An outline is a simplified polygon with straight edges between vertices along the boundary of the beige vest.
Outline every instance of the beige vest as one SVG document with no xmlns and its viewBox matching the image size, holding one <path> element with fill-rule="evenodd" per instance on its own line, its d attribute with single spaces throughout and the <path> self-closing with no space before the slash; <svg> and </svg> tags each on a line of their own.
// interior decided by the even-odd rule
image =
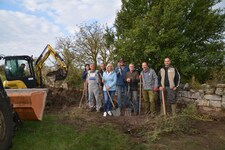
<svg viewBox="0 0 225 150">
<path fill-rule="evenodd" d="M 175 68 L 168 68 L 168 78 L 171 90 L 173 87 L 174 89 L 175 83 L 174 84 L 175 73 Z M 165 84 L 164 86 L 165 76 L 165 69 L 163 68 L 160 69 L 161 79 L 161 84 L 164 89 Z"/>
</svg>

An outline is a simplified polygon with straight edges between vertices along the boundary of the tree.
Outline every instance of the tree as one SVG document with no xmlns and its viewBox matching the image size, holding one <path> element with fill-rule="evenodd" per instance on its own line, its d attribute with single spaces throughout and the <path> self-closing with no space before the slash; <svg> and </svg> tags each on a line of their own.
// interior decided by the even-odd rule
<svg viewBox="0 0 225 150">
<path fill-rule="evenodd" d="M 65 80 L 69 87 L 73 87 L 80 86 L 82 82 L 81 77 L 82 70 L 81 67 L 84 64 L 79 64 L 81 63 L 77 60 L 81 59 L 73 53 L 75 47 L 74 42 L 71 37 L 67 37 L 65 38 L 58 38 L 56 43 L 56 47 L 57 51 L 58 51 L 62 54 L 66 64 L 67 64 L 68 68 L 68 74 L 66 80 Z"/>
<path fill-rule="evenodd" d="M 113 62 L 115 54 L 114 51 L 115 53 L 114 37 L 115 39 L 114 34 L 115 34 L 112 28 L 106 27 L 105 32 L 103 36 L 103 44 L 99 52 L 100 56 L 99 60 L 105 64 L 107 64 L 111 62 Z"/>
<path fill-rule="evenodd" d="M 105 63 L 106 63 L 111 60 L 111 56 L 110 56 L 113 50 L 113 48 L 107 43 L 107 39 L 105 37 L 111 36 L 110 35 L 110 30 L 108 29 L 105 31 L 103 26 L 102 26 L 96 22 L 92 23 L 94 24 L 86 25 L 81 25 L 79 28 L 79 33 L 78 31 L 75 35 L 75 47 L 74 51 L 75 55 L 79 56 L 79 58 L 82 58 L 78 61 L 83 61 L 84 63 L 91 62 L 95 64 L 97 66 L 99 60 Z"/>
<path fill-rule="evenodd" d="M 140 65 L 142 61 L 149 61 L 157 69 L 161 68 L 164 58 L 167 56 L 171 57 L 173 64 L 178 68 L 185 79 L 189 79 L 193 76 L 195 76 L 201 81 L 203 81 L 209 77 L 209 72 L 214 66 L 221 67 L 224 65 L 224 48 L 225 16 L 224 11 L 220 9 L 213 9 L 213 6 L 219 2 L 218 0 L 162 0 L 156 0 L 152 1 L 148 0 L 128 0 L 130 1 L 122 0 L 122 9 L 118 12 L 115 24 L 117 41 L 116 42 L 116 50 L 119 57 L 123 57 L 129 61 Z"/>
</svg>

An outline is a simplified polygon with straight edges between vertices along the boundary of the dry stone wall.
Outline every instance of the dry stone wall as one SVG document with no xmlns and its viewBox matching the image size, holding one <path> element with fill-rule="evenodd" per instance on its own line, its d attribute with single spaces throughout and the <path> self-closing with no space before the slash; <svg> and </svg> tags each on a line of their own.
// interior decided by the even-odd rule
<svg viewBox="0 0 225 150">
<path fill-rule="evenodd" d="M 205 110 L 214 110 L 219 111 L 223 109 L 225 109 L 225 84 L 218 84 L 215 86 L 211 86 L 206 84 L 202 84 L 202 89 L 196 90 L 189 89 L 187 85 L 182 88 L 178 90 L 178 94 L 177 96 L 178 102 L 183 102 L 187 103 L 191 102 L 195 102 L 197 106 L 198 106 L 204 109 Z"/>
</svg>

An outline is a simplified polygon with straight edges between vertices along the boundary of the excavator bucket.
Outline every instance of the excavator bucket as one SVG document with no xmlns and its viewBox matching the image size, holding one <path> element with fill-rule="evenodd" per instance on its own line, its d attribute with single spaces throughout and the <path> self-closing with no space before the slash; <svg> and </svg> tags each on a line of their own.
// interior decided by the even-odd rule
<svg viewBox="0 0 225 150">
<path fill-rule="evenodd" d="M 6 89 L 7 94 L 9 98 L 10 102 L 13 106 L 13 110 L 18 113 L 19 116 L 21 120 L 42 120 L 47 94 L 48 89 L 37 89 L 33 88 L 35 89 Z"/>
<path fill-rule="evenodd" d="M 54 81 L 64 80 L 67 76 L 67 71 L 62 69 L 58 69 L 58 70 L 47 73 L 48 78 L 49 77 L 53 77 L 54 79 Z"/>
</svg>

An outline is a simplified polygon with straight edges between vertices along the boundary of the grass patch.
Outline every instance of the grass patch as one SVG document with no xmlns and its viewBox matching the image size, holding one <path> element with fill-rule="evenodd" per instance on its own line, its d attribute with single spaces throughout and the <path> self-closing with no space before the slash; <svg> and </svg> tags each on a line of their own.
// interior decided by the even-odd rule
<svg viewBox="0 0 225 150">
<path fill-rule="evenodd" d="M 119 150 L 142 149 L 146 148 L 142 145 L 135 144 L 128 136 L 121 133 L 111 126 L 89 126 L 86 130 L 82 131 L 78 131 L 78 128 L 76 128 L 76 125 L 63 124 L 61 118 L 55 115 L 45 115 L 44 119 L 40 122 L 32 121 L 28 121 L 24 122 L 24 126 L 17 131 L 13 140 L 13 146 L 12 150 L 38 150 L 42 149 L 51 150 L 70 150 L 79 149 L 86 150 L 84 149 L 91 150 L 105 150 L 105 149 L 109 150 L 113 150 L 115 149 Z"/>
</svg>

